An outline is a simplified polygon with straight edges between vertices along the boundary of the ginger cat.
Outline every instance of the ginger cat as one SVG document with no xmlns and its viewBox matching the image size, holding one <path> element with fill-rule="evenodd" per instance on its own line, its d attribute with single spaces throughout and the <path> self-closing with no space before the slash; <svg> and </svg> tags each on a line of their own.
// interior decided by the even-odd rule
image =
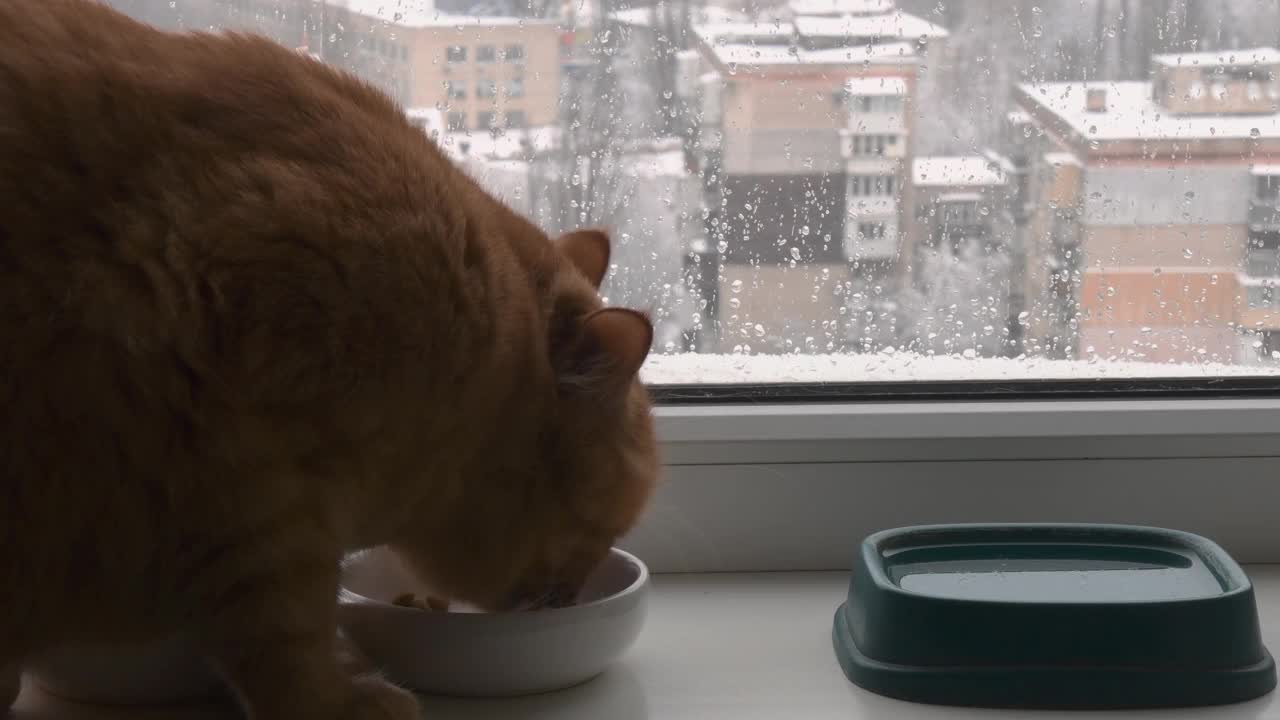
<svg viewBox="0 0 1280 720">
<path fill-rule="evenodd" d="M 649 404 L 636 375 L 652 343 L 650 322 L 633 311 L 601 307 L 596 291 L 609 263 L 607 237 L 581 230 L 553 242 L 458 171 L 387 97 L 344 74 L 253 36 L 164 34 L 87 0 L 0 0 L 0 588 L 0 661 L 10 701 L 22 660 L 53 646 L 144 641 L 180 631 L 194 634 L 252 718 L 405 719 L 417 716 L 413 697 L 375 677 L 349 677 L 335 662 L 335 599 L 341 558 L 350 551 L 387 543 L 433 586 L 453 597 L 495 610 L 579 582 L 641 513 L 659 472 Z"/>
</svg>

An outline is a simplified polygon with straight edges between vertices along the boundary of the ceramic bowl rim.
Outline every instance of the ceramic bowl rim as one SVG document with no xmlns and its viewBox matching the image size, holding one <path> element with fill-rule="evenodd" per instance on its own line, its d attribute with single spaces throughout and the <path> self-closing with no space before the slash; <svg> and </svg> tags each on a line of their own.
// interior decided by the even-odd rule
<svg viewBox="0 0 1280 720">
<path fill-rule="evenodd" d="M 513 617 L 526 616 L 543 618 L 558 617 L 570 613 L 600 607 L 617 601 L 640 590 L 648 584 L 650 579 L 650 572 L 646 564 L 633 554 L 615 547 L 609 550 L 609 557 L 617 557 L 638 569 L 637 576 L 631 583 L 621 590 L 588 602 L 560 608 L 546 608 L 533 613 L 525 611 L 488 613 L 424 613 L 420 609 L 401 606 L 391 602 L 375 599 L 348 589 L 344 584 L 340 588 L 340 601 L 344 603 L 382 608 L 408 615 L 412 613 L 417 617 L 448 617 L 451 621 L 476 622 L 486 618 L 490 621 L 498 617 Z"/>
</svg>

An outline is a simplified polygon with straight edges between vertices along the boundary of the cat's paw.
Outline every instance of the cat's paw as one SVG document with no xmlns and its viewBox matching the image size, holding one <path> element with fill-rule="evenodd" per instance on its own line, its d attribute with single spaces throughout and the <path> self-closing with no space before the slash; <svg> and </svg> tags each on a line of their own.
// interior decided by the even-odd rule
<svg viewBox="0 0 1280 720">
<path fill-rule="evenodd" d="M 21 665 L 14 664 L 0 667 L 0 712 L 10 708 L 18 697 L 21 687 Z"/>
<path fill-rule="evenodd" d="M 398 687 L 375 675 L 366 675 L 353 679 L 353 695 L 343 716 L 343 720 L 417 720 L 420 716 L 420 708 L 416 697 L 410 692 Z"/>
</svg>

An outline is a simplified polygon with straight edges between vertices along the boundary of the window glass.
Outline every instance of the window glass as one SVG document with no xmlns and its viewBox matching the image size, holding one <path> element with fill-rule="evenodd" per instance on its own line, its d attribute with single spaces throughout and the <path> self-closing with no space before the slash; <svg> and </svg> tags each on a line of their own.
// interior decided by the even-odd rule
<svg viewBox="0 0 1280 720">
<path fill-rule="evenodd" d="M 613 267 L 601 292 L 613 303 L 647 309 L 655 322 L 654 351 L 644 373 L 653 383 L 714 383 L 1195 378 L 1275 374 L 1280 362 L 1280 5 L 1272 0 L 778 0 L 738 3 L 655 0 L 644 3 L 472 3 L 453 0 L 171 0 L 108 0 L 143 21 L 174 30 L 247 30 L 265 35 L 384 87 L 456 154 L 467 134 L 465 159 L 494 192 L 551 234 L 582 226 L 606 226 L 614 239 Z"/>
</svg>

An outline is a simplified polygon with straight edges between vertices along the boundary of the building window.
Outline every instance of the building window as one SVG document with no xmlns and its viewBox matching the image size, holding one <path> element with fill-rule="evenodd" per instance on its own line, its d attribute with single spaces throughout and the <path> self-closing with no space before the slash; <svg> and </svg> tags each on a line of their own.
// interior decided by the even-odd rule
<svg viewBox="0 0 1280 720">
<path fill-rule="evenodd" d="M 464 46 L 449 46 L 446 51 L 446 62 L 454 64 L 467 62 L 467 48 Z"/>
<path fill-rule="evenodd" d="M 446 120 L 446 127 L 448 131 L 454 132 L 461 131 L 466 129 L 466 113 L 462 112 L 448 112 Z"/>
<path fill-rule="evenodd" d="M 506 113 L 506 127 L 514 129 L 526 128 L 527 124 L 526 115 L 524 111 L 513 110 Z"/>
<path fill-rule="evenodd" d="M 887 135 L 858 135 L 852 137 L 852 154 L 856 156 L 885 156 L 886 148 L 894 144 L 897 138 Z"/>
<path fill-rule="evenodd" d="M 978 204 L 969 202 L 951 202 L 943 205 L 943 224 L 953 226 L 970 226 L 976 224 L 979 216 Z"/>
<path fill-rule="evenodd" d="M 476 61 L 479 63 L 490 63 L 495 62 L 496 56 L 496 51 L 494 45 L 479 45 L 476 49 Z"/>
<path fill-rule="evenodd" d="M 903 105 L 902 98 L 895 96 L 853 96 L 851 106 L 854 111 L 864 113 L 898 113 L 902 111 Z"/>
<path fill-rule="evenodd" d="M 407 46 L 401 45 L 399 48 L 399 58 L 401 62 L 408 62 L 409 58 L 409 50 Z"/>
<path fill-rule="evenodd" d="M 497 128 L 497 112 L 485 111 L 477 114 L 476 129 L 481 130 L 491 130 Z"/>
<path fill-rule="evenodd" d="M 1262 203 L 1275 204 L 1280 203 L 1280 175 L 1273 175 L 1269 176 L 1260 176 L 1255 179 L 1255 199 Z"/>
<path fill-rule="evenodd" d="M 515 63 L 522 63 L 525 58 L 525 49 L 523 45 L 517 44 L 508 44 L 505 49 L 504 54 L 504 58 L 506 62 Z"/>
<path fill-rule="evenodd" d="M 867 240 L 882 240 L 885 236 L 886 227 L 884 223 L 877 222 L 873 223 L 858 223 L 858 235 L 860 239 Z"/>
<path fill-rule="evenodd" d="M 493 80 L 482 79 L 477 82 L 477 87 L 476 94 L 478 98 L 491 99 L 496 97 L 497 93 L 497 83 Z"/>
<path fill-rule="evenodd" d="M 525 94 L 524 78 L 511 78 L 506 85 L 506 95 L 510 98 L 522 98 Z"/>
<path fill-rule="evenodd" d="M 466 99 L 466 88 L 464 82 L 451 80 L 446 80 L 444 83 L 445 91 L 448 98 L 453 100 Z"/>
<path fill-rule="evenodd" d="M 892 196 L 895 192 L 896 178 L 891 175 L 850 175 L 848 184 L 849 194 L 856 197 Z"/>
</svg>

